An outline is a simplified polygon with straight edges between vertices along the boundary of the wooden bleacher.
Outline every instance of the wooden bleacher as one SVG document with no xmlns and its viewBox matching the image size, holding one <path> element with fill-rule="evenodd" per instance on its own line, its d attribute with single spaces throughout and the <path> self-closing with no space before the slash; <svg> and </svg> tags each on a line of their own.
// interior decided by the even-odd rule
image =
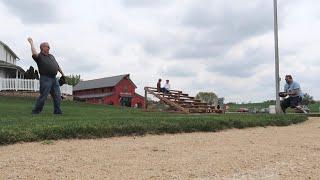
<svg viewBox="0 0 320 180">
<path fill-rule="evenodd" d="M 151 87 L 146 87 L 144 88 L 145 92 L 145 109 L 149 108 L 148 107 L 147 100 L 147 95 L 150 94 L 154 96 L 164 103 L 174 108 L 178 111 L 188 114 L 191 113 L 222 113 L 222 111 L 218 109 L 213 105 L 209 105 L 208 103 L 200 102 L 202 101 L 194 98 L 196 97 L 192 97 L 187 94 L 177 90 L 172 90 L 168 91 L 171 93 L 166 94 L 157 91 L 157 88 Z"/>
</svg>

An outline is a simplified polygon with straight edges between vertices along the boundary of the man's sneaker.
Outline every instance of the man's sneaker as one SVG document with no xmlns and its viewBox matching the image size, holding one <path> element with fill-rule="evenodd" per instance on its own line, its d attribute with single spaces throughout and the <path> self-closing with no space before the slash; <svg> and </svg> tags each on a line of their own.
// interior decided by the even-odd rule
<svg viewBox="0 0 320 180">
<path fill-rule="evenodd" d="M 305 114 L 309 113 L 305 110 L 305 108 L 300 106 L 296 106 L 296 109 L 304 113 Z"/>
<path fill-rule="evenodd" d="M 304 114 L 308 114 L 308 112 L 304 109 L 302 109 L 302 110 Z"/>
</svg>

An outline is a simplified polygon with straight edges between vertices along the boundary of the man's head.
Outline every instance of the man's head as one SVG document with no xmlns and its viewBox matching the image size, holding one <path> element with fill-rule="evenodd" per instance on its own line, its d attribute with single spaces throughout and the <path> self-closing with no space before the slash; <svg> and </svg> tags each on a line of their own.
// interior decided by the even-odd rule
<svg viewBox="0 0 320 180">
<path fill-rule="evenodd" d="M 166 80 L 167 85 L 169 82 L 169 80 Z"/>
<path fill-rule="evenodd" d="M 158 82 L 161 82 L 162 80 L 163 79 L 158 79 Z"/>
<path fill-rule="evenodd" d="M 291 75 L 286 75 L 285 78 L 286 83 L 291 84 L 293 81 L 293 79 Z"/>
<path fill-rule="evenodd" d="M 49 54 L 50 47 L 48 43 L 49 42 L 44 42 L 40 44 L 40 48 L 41 52 L 47 55 Z"/>
</svg>

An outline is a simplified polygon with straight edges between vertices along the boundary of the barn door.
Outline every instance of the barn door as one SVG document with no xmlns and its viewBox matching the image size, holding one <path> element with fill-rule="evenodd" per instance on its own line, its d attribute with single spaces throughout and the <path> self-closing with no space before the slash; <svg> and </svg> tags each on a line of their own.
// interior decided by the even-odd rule
<svg viewBox="0 0 320 180">
<path fill-rule="evenodd" d="M 132 97 L 122 97 L 121 100 L 121 106 L 131 107 Z"/>
</svg>

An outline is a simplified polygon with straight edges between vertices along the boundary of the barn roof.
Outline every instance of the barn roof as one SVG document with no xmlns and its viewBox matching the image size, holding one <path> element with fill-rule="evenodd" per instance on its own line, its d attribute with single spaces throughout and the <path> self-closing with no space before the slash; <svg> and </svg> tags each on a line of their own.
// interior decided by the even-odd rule
<svg viewBox="0 0 320 180">
<path fill-rule="evenodd" d="M 0 44 L 4 46 L 4 48 L 8 51 L 18 60 L 20 60 L 18 56 L 10 49 L 10 47 L 1 41 L 0 40 Z"/>
<path fill-rule="evenodd" d="M 97 79 L 84 81 L 80 81 L 73 89 L 73 91 L 77 91 L 81 90 L 92 89 L 108 87 L 113 87 L 117 85 L 122 79 L 127 78 L 131 81 L 134 86 L 136 87 L 134 83 L 129 79 L 130 74 L 123 74 L 125 75 L 121 75 L 109 77 Z"/>
</svg>

